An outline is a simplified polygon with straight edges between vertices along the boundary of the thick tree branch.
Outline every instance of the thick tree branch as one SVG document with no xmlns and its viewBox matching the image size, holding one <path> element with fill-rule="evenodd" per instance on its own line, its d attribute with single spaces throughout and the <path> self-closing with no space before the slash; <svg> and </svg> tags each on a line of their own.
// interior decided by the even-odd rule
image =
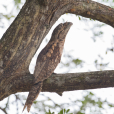
<svg viewBox="0 0 114 114">
<path fill-rule="evenodd" d="M 67 91 L 77 90 L 94 89 L 99 88 L 114 87 L 114 71 L 108 70 L 110 71 L 102 71 L 90 72 L 76 73 L 58 74 L 52 74 L 52 76 L 46 80 L 44 81 L 43 85 L 42 92 L 47 92 L 45 91 L 52 92 L 58 92 L 56 93 Z M 20 77 L 20 76 L 16 78 L 16 80 L 11 81 L 14 83 L 7 83 L 7 84 L 3 91 L 3 95 L 0 90 L 0 100 L 1 100 L 7 97 L 12 94 L 19 92 L 28 92 L 32 86 L 33 84 L 34 76 L 32 74 L 26 73 Z"/>
<path fill-rule="evenodd" d="M 72 13 L 77 15 L 81 15 L 81 16 L 97 20 L 105 23 L 113 27 L 114 27 L 114 9 L 108 6 L 104 5 L 100 3 L 89 0 L 80 0 L 82 1 L 78 0 L 70 0 L 70 3 L 69 5 L 69 2 L 67 3 L 68 0 L 66 0 L 67 6 L 70 5 L 72 5 L 71 6 L 69 11 L 67 7 L 67 10 L 64 12 Z"/>
</svg>

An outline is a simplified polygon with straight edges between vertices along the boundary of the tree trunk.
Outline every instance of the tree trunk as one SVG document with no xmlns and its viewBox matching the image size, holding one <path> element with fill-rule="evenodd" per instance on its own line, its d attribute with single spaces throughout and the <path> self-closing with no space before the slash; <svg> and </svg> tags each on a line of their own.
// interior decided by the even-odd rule
<svg viewBox="0 0 114 114">
<path fill-rule="evenodd" d="M 1 100 L 8 96 L 17 92 L 28 91 L 29 91 L 33 83 L 34 76 L 30 74 L 28 69 L 29 67 L 30 62 L 35 53 L 39 47 L 42 41 L 45 37 L 53 25 L 58 19 L 60 16 L 66 13 L 71 13 L 93 19 L 95 19 L 110 25 L 110 26 L 114 27 L 114 10 L 110 7 L 103 5 L 99 3 L 88 0 L 26 0 L 26 2 L 18 15 L 14 21 L 11 25 L 7 30 L 0 41 L 0 100 Z M 66 87 L 71 85 L 62 83 L 60 84 L 60 80 L 61 78 L 65 80 L 68 78 L 64 76 L 60 78 L 53 77 L 54 81 L 58 81 L 58 85 L 60 85 L 62 85 L 58 88 L 57 84 L 53 85 L 53 90 L 51 86 L 45 86 L 45 84 L 53 84 L 53 82 L 52 81 L 46 82 L 51 79 L 49 79 L 45 82 L 43 87 L 43 91 L 52 91 L 59 92 L 59 88 L 62 92 L 66 90 L 68 91 L 78 89 L 90 89 L 102 87 L 110 87 L 111 86 L 107 84 L 107 86 L 103 83 L 101 82 L 105 82 L 107 78 L 110 80 L 114 77 L 114 71 L 104 71 L 103 73 L 101 70 L 100 75 L 105 77 L 106 75 L 106 78 L 102 78 L 96 72 L 92 72 L 92 77 L 94 78 L 96 74 L 98 79 L 94 82 L 98 81 L 97 86 L 93 85 L 89 86 L 90 83 L 95 81 L 94 80 L 86 81 L 86 87 L 83 82 L 82 85 L 80 85 L 83 80 L 83 76 L 81 80 L 81 76 L 70 74 L 71 78 L 72 81 L 73 77 L 72 76 L 78 80 L 80 80 L 80 82 L 75 81 L 69 89 L 65 89 Z M 91 79 L 91 75 L 88 75 L 88 73 L 83 73 L 83 75 L 88 76 L 86 80 Z M 78 83 L 80 86 L 75 87 Z M 108 76 L 107 72 L 111 75 L 107 77 Z M 71 82 L 73 81 L 69 82 L 67 83 L 73 83 Z M 69 74 L 65 74 L 68 76 Z M 102 86 L 100 84 L 102 83 Z M 73 86 L 74 83 L 74 88 Z M 51 87 L 49 88 L 46 87 Z"/>
</svg>

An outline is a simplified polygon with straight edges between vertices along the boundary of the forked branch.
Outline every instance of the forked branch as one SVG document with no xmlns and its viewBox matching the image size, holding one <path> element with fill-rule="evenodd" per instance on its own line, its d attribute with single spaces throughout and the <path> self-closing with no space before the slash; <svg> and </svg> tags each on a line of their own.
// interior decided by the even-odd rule
<svg viewBox="0 0 114 114">
<path fill-rule="evenodd" d="M 60 16 L 66 13 L 71 13 L 82 16 L 101 21 L 113 27 L 114 27 L 114 9 L 96 2 L 88 0 L 46 0 L 46 2 L 41 2 L 44 0 L 27 0 L 20 12 L 14 21 L 11 25 L 7 30 L 0 41 L 0 100 L 1 100 L 10 95 L 14 93 L 19 92 L 29 91 L 33 83 L 33 75 L 30 75 L 28 68 L 32 58 L 39 47 L 42 41 L 56 21 L 58 20 Z M 114 77 L 114 71 L 99 71 L 99 72 L 72 74 L 68 74 L 54 75 L 44 82 L 43 91 L 57 92 L 61 91 L 59 92 L 81 89 L 89 89 L 98 88 L 109 87 L 113 87 Z"/>
</svg>

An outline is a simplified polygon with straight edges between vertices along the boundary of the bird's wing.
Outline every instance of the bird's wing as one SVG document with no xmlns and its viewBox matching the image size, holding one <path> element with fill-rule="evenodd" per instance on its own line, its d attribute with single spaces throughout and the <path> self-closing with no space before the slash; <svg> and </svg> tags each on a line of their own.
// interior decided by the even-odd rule
<svg viewBox="0 0 114 114">
<path fill-rule="evenodd" d="M 60 55 L 59 48 L 60 47 L 56 46 L 53 48 L 52 49 L 53 45 L 50 46 L 52 47 L 48 46 L 47 45 L 46 49 L 44 48 L 39 56 L 37 60 L 34 74 L 35 78 L 34 84 L 35 83 L 39 83 L 37 82 L 42 81 L 48 78 L 54 71 L 60 61 Z"/>
</svg>

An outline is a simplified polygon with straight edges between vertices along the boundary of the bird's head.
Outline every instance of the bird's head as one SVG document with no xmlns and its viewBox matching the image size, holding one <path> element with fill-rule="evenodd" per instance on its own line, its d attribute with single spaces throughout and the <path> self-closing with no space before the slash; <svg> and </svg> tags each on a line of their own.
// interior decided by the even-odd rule
<svg viewBox="0 0 114 114">
<path fill-rule="evenodd" d="M 51 40 L 49 41 L 53 41 L 58 40 L 59 41 L 64 40 L 69 30 L 72 25 L 72 23 L 70 22 L 65 22 L 67 23 L 62 23 L 57 26 L 54 30 L 52 34 Z"/>
</svg>

